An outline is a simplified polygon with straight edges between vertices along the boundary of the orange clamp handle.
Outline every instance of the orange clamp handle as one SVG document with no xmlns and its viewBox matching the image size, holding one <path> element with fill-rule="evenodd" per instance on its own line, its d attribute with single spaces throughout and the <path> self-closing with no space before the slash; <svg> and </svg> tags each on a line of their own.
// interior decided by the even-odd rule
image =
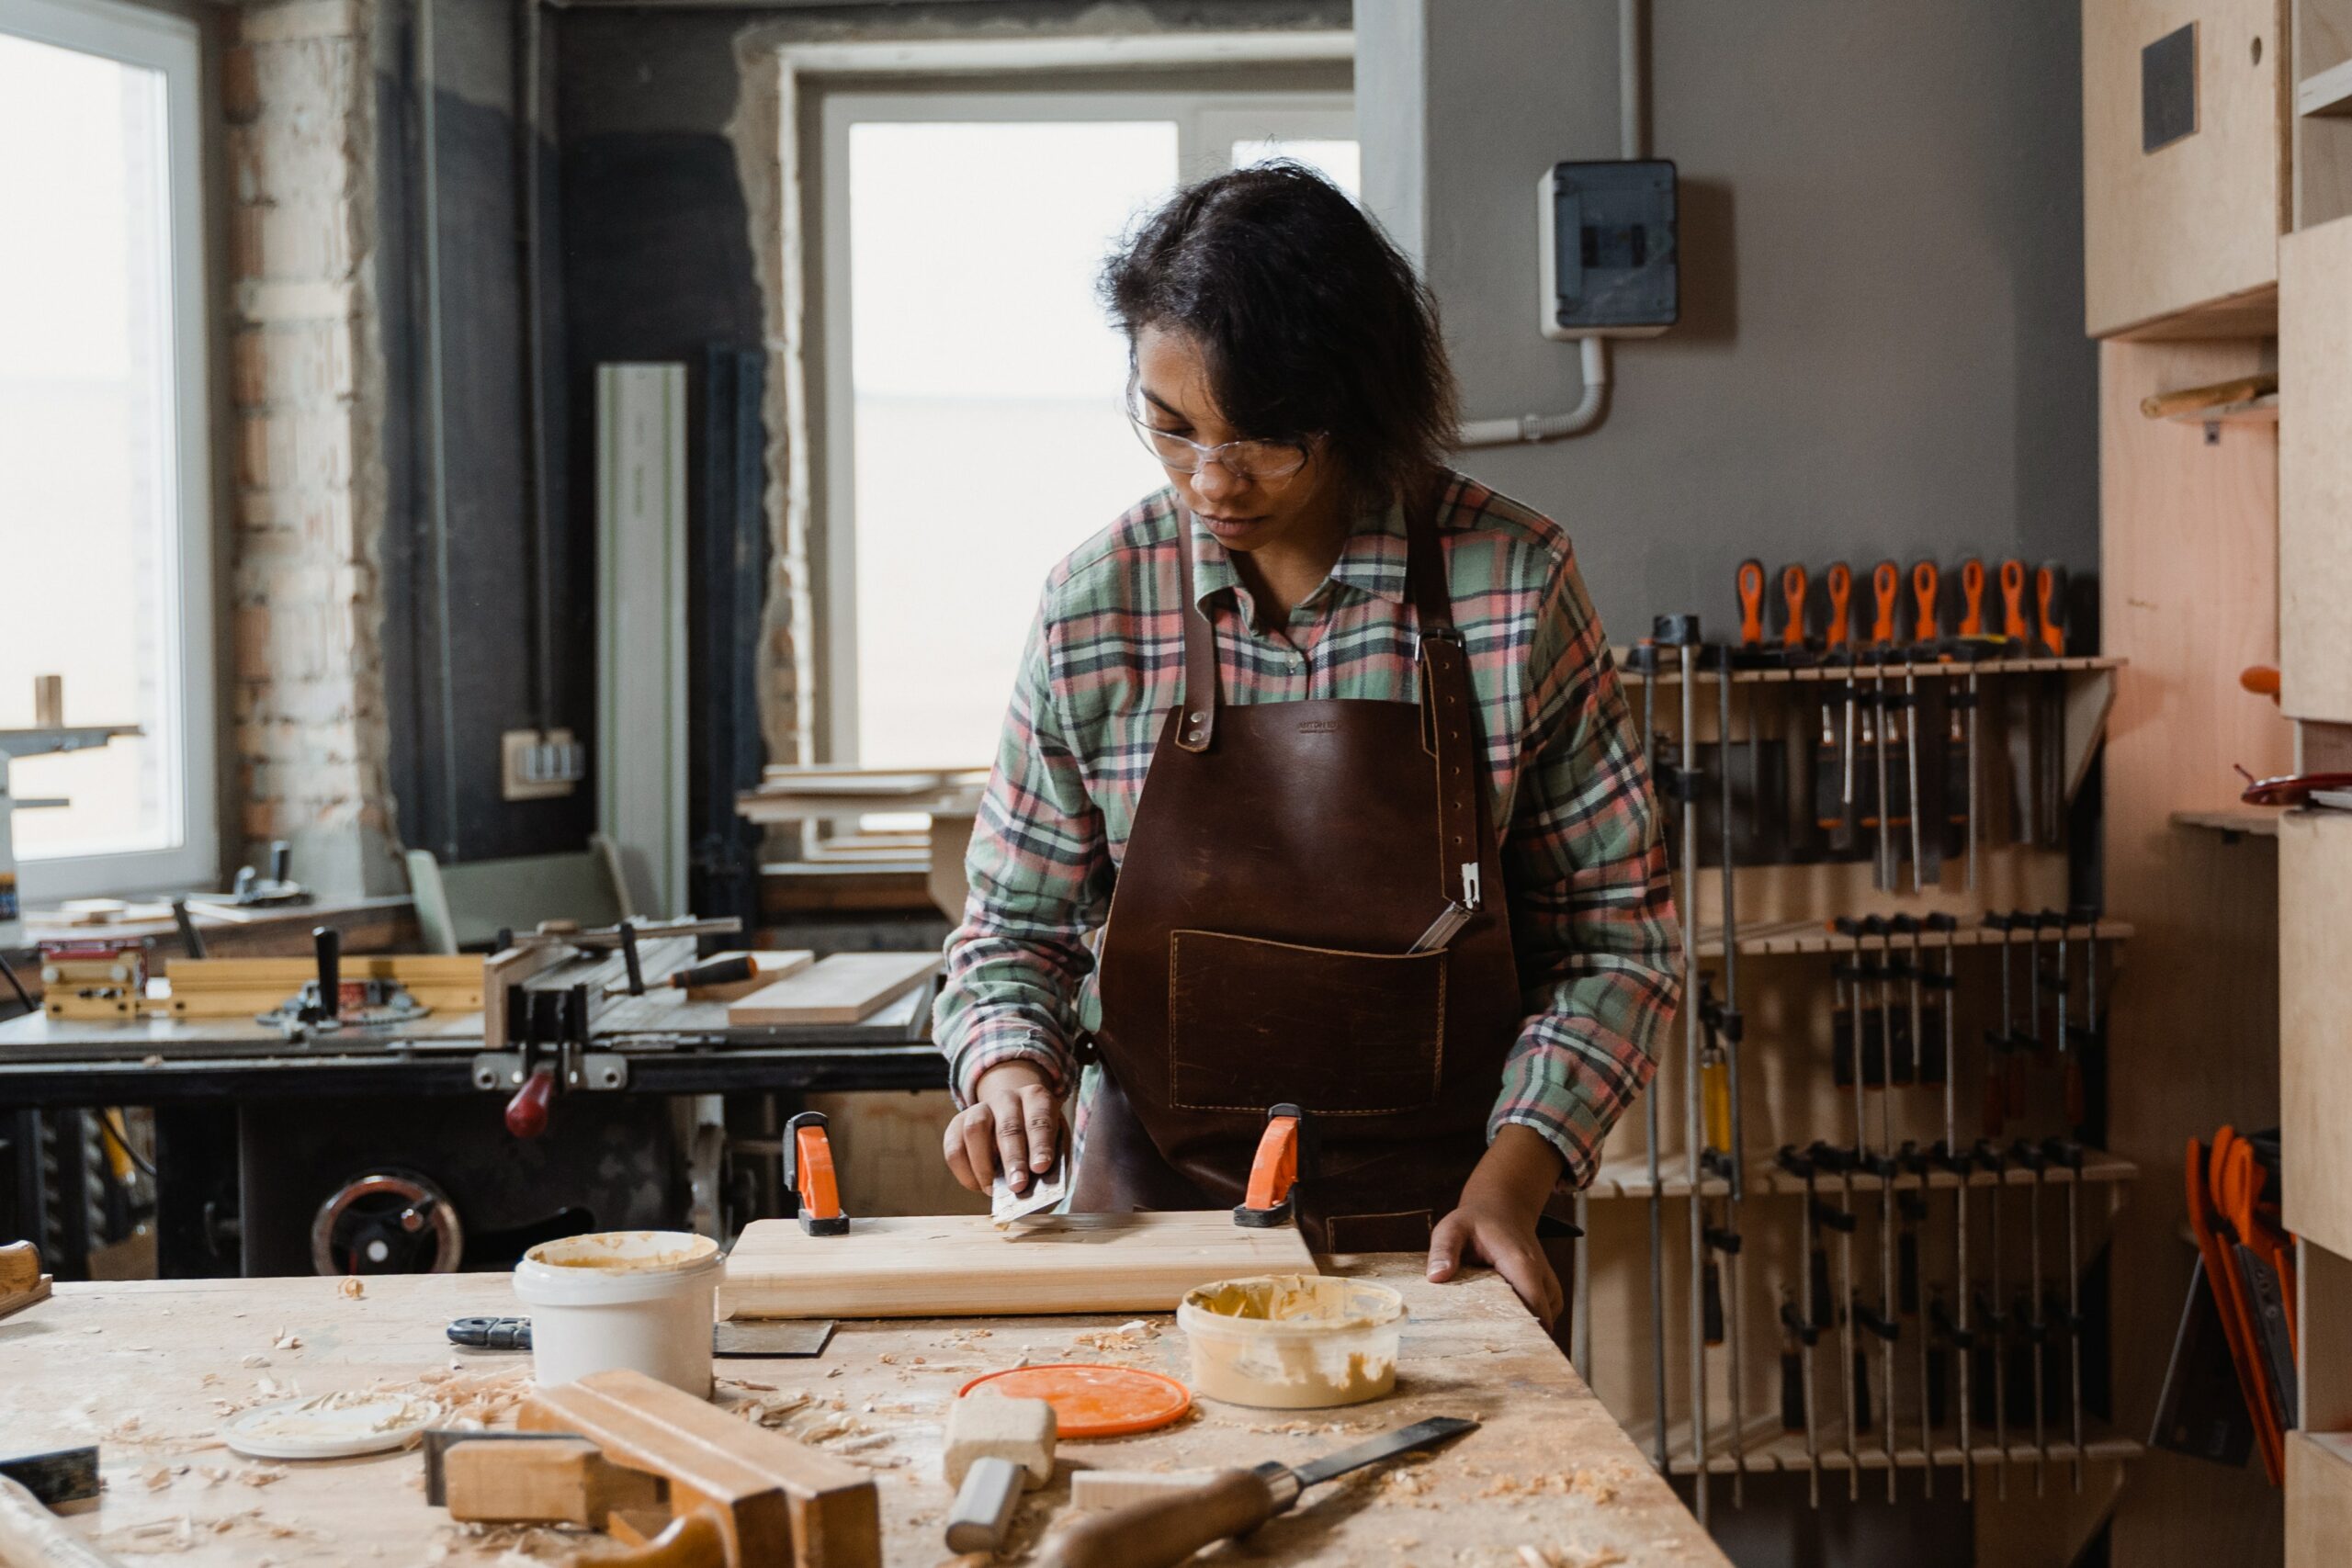
<svg viewBox="0 0 2352 1568">
<path fill-rule="evenodd" d="M 821 1125 L 804 1125 L 795 1130 L 796 1154 L 795 1183 L 805 1220 L 823 1221 L 841 1218 L 842 1214 L 828 1134 Z"/>
<path fill-rule="evenodd" d="M 2036 570 L 2036 598 L 2040 637 L 2044 649 L 2052 656 L 2062 656 L 2065 652 L 2064 629 L 2056 613 L 2061 607 L 2057 604 L 2059 570 L 2045 564 Z"/>
<path fill-rule="evenodd" d="M 1847 647 L 1849 637 L 1852 579 L 1850 569 L 1844 561 L 1831 564 L 1826 575 L 1829 602 L 1829 615 L 1825 646 L 1832 650 Z"/>
<path fill-rule="evenodd" d="M 1963 599 L 1963 609 L 1958 630 L 1962 637 L 1974 637 L 1984 636 L 1984 599 L 1986 583 L 1985 570 L 1981 560 L 1973 558 L 1963 561 L 1961 570 L 1961 581 Z"/>
<path fill-rule="evenodd" d="M 2027 571 L 2021 560 L 2004 560 L 1999 570 L 1999 581 L 2003 601 L 2003 636 L 2021 644 L 2030 641 L 2029 629 L 2025 619 L 2023 601 Z"/>
<path fill-rule="evenodd" d="M 1783 568 L 1781 575 L 1786 621 L 1782 635 L 1783 647 L 1793 649 L 1803 648 L 1805 640 L 1805 622 L 1806 602 L 1809 585 L 1808 574 L 1802 565 L 1792 564 Z"/>
<path fill-rule="evenodd" d="M 1883 561 L 1872 570 L 1872 588 L 1876 604 L 1876 615 L 1870 639 L 1873 646 L 1894 643 L 1896 637 L 1896 620 L 1900 586 L 1900 571 L 1893 561 Z"/>
<path fill-rule="evenodd" d="M 1762 610 L 1766 574 L 1760 561 L 1748 559 L 1739 565 L 1736 574 L 1736 587 L 1741 606 L 1740 646 L 1752 648 L 1760 646 L 1763 638 Z"/>
<path fill-rule="evenodd" d="M 1244 1201 L 1244 1208 L 1261 1213 L 1273 1210 L 1287 1201 L 1297 1177 L 1299 1130 L 1299 1118 L 1295 1115 L 1276 1115 L 1269 1117 L 1253 1160 Z"/>
<path fill-rule="evenodd" d="M 1917 610 L 1915 641 L 1924 643 L 1934 642 L 1939 635 L 1939 571 L 1935 562 L 1922 559 L 1912 568 L 1912 584 Z"/>
</svg>

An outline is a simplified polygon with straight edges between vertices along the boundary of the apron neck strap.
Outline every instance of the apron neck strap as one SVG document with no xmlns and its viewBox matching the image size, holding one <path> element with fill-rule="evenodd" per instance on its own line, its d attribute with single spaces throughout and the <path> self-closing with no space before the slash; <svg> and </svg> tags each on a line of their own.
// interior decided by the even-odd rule
<svg viewBox="0 0 2352 1568">
<path fill-rule="evenodd" d="M 1215 629 L 1195 596 L 1193 563 L 1194 520 L 1188 509 L 1179 505 L 1176 547 L 1180 600 L 1184 648 L 1184 675 L 1176 735 L 1177 745 L 1190 752 L 1206 751 L 1214 736 L 1219 699 Z"/>
</svg>

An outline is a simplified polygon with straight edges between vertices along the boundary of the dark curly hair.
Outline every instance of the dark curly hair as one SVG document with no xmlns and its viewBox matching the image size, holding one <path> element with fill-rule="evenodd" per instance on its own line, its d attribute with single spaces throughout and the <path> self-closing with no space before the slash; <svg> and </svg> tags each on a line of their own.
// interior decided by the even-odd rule
<svg viewBox="0 0 2352 1568">
<path fill-rule="evenodd" d="M 1368 500 L 1402 494 L 1442 464 L 1459 422 L 1458 394 L 1443 345 L 1433 298 L 1405 255 L 1344 193 L 1306 165 L 1279 160 L 1217 175 L 1183 188 L 1147 220 L 1106 262 L 1099 281 L 1102 300 L 1133 340 L 1147 325 L 1181 332 L 1199 344 L 1222 417 L 1247 435 L 1270 440 L 1322 434 L 1351 486 Z"/>
</svg>

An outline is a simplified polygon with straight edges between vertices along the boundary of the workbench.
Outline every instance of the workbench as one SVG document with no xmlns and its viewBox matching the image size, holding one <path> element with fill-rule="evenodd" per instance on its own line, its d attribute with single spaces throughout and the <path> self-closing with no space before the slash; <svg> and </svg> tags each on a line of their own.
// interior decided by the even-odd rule
<svg viewBox="0 0 2352 1568">
<path fill-rule="evenodd" d="M 484 1562 L 557 1559 L 599 1539 L 539 1528 L 458 1526 L 424 1502 L 416 1452 L 309 1464 L 263 1463 L 229 1454 L 213 1434 L 223 1416 L 262 1402 L 385 1383 L 469 1402 L 495 1426 L 509 1426 L 529 1379 L 527 1355 L 451 1351 L 444 1329 L 450 1317 L 518 1310 L 506 1275 L 470 1274 L 372 1279 L 356 1301 L 327 1278 L 74 1285 L 0 1325 L 0 1446 L 14 1453 L 96 1442 L 107 1487 L 74 1525 L 119 1555 L 188 1564 Z M 1056 1481 L 1023 1502 L 1008 1562 L 1026 1561 L 1046 1525 L 1068 1506 L 1070 1466 L 1185 1470 L 1306 1460 L 1430 1415 L 1476 1415 L 1483 1428 L 1434 1453 L 1328 1483 L 1229 1556 L 1285 1564 L 1444 1562 L 1524 1568 L 1523 1544 L 1565 1568 L 1723 1565 L 1723 1556 L 1497 1275 L 1478 1270 L 1442 1287 L 1425 1281 L 1420 1254 L 1326 1259 L 1331 1271 L 1375 1277 L 1405 1293 L 1408 1306 L 1396 1395 L 1359 1406 L 1312 1412 L 1259 1411 L 1202 1400 L 1188 1419 L 1160 1433 L 1062 1445 Z M 938 1564 L 949 1493 L 939 1469 L 944 1404 L 971 1377 L 1021 1361 L 1108 1360 L 1187 1376 L 1184 1337 L 1164 1316 L 843 1321 L 820 1358 L 719 1360 L 719 1404 L 765 1405 L 763 1423 L 875 1471 L 890 1564 Z"/>
</svg>

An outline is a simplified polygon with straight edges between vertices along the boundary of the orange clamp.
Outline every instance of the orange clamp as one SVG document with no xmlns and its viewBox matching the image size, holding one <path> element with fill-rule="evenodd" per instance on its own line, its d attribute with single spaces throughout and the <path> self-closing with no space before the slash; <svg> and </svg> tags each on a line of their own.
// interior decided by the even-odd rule
<svg viewBox="0 0 2352 1568">
<path fill-rule="evenodd" d="M 2045 563 L 2036 571 L 2036 596 L 2040 639 L 2044 650 L 2051 656 L 2063 656 L 2065 650 L 2063 619 L 2064 569 L 2052 563 Z"/>
<path fill-rule="evenodd" d="M 1890 645 L 1896 639 L 1896 621 L 1900 585 L 1900 570 L 1893 561 L 1883 561 L 1872 569 L 1872 586 L 1876 605 L 1876 615 L 1871 629 L 1870 641 L 1874 646 Z"/>
<path fill-rule="evenodd" d="M 1912 570 L 1912 583 L 1917 611 L 1915 641 L 1923 644 L 1935 642 L 1939 633 L 1938 598 L 1939 587 L 1939 572 L 1936 563 L 1929 559 L 1916 562 Z"/>
<path fill-rule="evenodd" d="M 2023 598 L 2027 571 L 2021 561 L 2012 559 L 2002 562 L 1999 571 L 1999 581 L 2003 601 L 2003 621 L 2002 635 L 2021 645 L 2030 642 L 2029 630 L 2024 613 Z"/>
<path fill-rule="evenodd" d="M 1294 1219 L 1294 1190 L 1299 1173 L 1304 1113 L 1297 1105 L 1286 1102 L 1271 1107 L 1251 1168 L 1243 1202 L 1233 1211 L 1237 1224 L 1262 1229 L 1288 1223 Z"/>
<path fill-rule="evenodd" d="M 850 1222 L 841 1205 L 827 1130 L 828 1122 L 823 1112 L 805 1111 L 794 1116 L 786 1124 L 786 1180 L 799 1196 L 798 1219 L 805 1233 L 820 1236 L 846 1234 Z"/>
<path fill-rule="evenodd" d="M 1802 565 L 1791 564 L 1782 569 L 1781 579 L 1786 618 L 1781 638 L 1784 648 L 1801 649 L 1805 643 L 1806 602 L 1809 584 L 1808 575 Z"/>
<path fill-rule="evenodd" d="M 1741 607 L 1740 645 L 1748 648 L 1759 647 L 1763 639 L 1762 609 L 1765 586 L 1765 571 L 1759 560 L 1748 559 L 1739 565 L 1736 574 L 1736 587 Z"/>
<path fill-rule="evenodd" d="M 1963 561 L 1961 570 L 1961 581 L 1963 599 L 1962 613 L 1958 630 L 1962 637 L 1976 637 L 1984 635 L 1984 598 L 1986 582 L 1984 568 L 1981 560 L 1973 558 Z"/>
<path fill-rule="evenodd" d="M 1826 577 L 1829 601 L 1829 611 L 1825 647 L 1833 650 L 1845 648 L 1849 640 L 1852 574 L 1849 566 L 1842 561 L 1830 565 Z"/>
</svg>

